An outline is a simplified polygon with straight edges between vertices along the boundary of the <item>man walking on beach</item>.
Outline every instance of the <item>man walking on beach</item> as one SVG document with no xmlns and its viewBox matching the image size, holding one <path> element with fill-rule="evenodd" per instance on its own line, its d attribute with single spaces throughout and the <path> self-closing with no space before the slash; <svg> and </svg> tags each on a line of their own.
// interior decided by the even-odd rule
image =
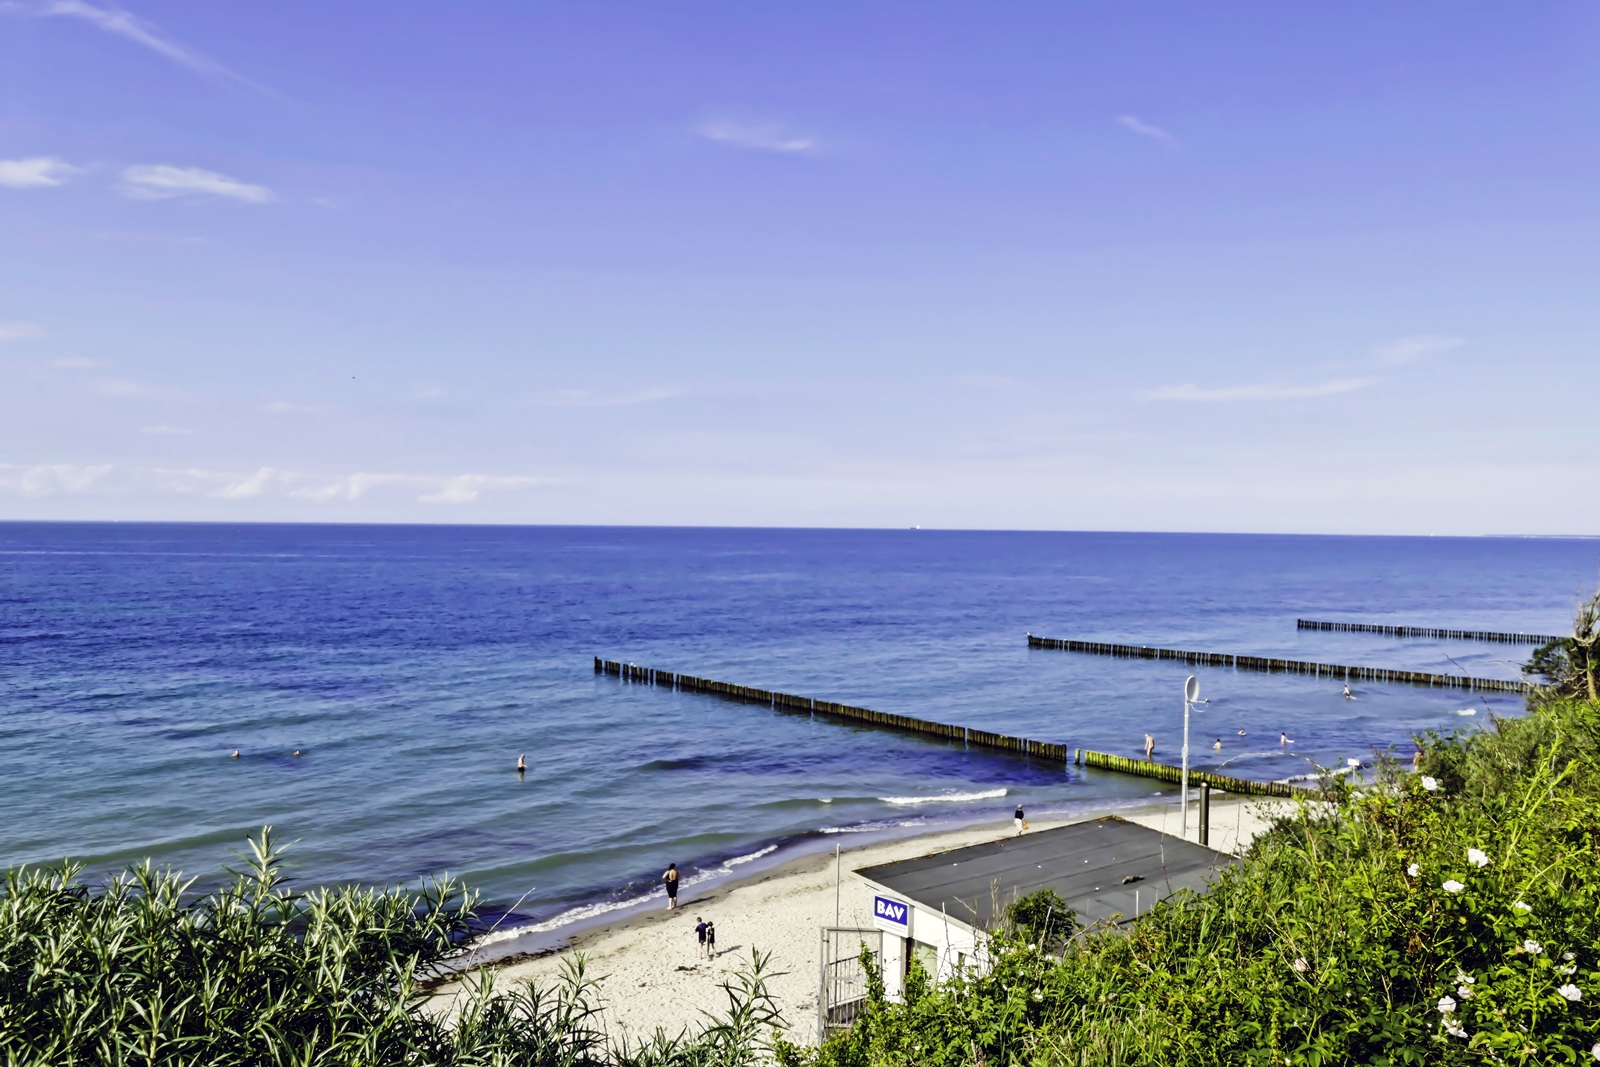
<svg viewBox="0 0 1600 1067">
<path fill-rule="evenodd" d="M 706 950 L 707 938 L 707 931 L 710 925 L 702 918 L 697 916 L 697 924 L 695 928 L 698 939 L 698 946 L 697 955 L 704 955 Z"/>
<path fill-rule="evenodd" d="M 1026 828 L 1025 815 L 1023 807 L 1019 804 L 1016 808 L 1014 814 L 1014 821 L 1016 836 L 1021 836 Z"/>
<path fill-rule="evenodd" d="M 668 898 L 668 910 L 674 909 L 677 905 L 677 896 L 679 884 L 679 878 L 675 863 L 670 863 L 662 878 Z"/>
</svg>

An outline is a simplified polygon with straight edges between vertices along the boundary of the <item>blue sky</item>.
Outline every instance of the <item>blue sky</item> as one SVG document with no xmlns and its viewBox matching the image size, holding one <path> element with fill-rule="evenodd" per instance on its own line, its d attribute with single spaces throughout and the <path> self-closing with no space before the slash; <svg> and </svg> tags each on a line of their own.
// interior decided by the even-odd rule
<svg viewBox="0 0 1600 1067">
<path fill-rule="evenodd" d="M 0 518 L 606 523 L 1582 534 L 1599 533 L 1600 9 L 1591 4 L 625 4 L 212 3 L 3 0 L 0 25 Z"/>
</svg>

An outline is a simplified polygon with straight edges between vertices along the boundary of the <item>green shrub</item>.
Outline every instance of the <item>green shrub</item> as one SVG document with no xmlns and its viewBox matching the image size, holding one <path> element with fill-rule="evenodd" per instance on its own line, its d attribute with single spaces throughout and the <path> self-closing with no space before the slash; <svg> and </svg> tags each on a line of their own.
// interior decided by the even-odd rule
<svg viewBox="0 0 1600 1067">
<path fill-rule="evenodd" d="M 550 990 L 530 984 L 498 992 L 488 972 L 471 974 L 448 1005 L 437 1002 L 427 978 L 439 976 L 473 923 L 473 897 L 449 880 L 433 882 L 416 893 L 348 888 L 297 895 L 285 889 L 270 831 L 264 830 L 244 868 L 218 893 L 186 900 L 190 881 L 145 865 L 95 891 L 78 883 L 79 867 L 9 871 L 0 898 L 0 1061 L 11 1067 L 66 1067 L 70 1065 L 297 1065 L 485 1065 L 693 1067 L 750 1063 L 762 1054 L 771 1027 L 781 1022 L 765 984 L 770 975 L 768 959 L 753 952 L 751 967 L 726 983 L 730 1010 L 695 1034 L 660 1035 L 634 1048 L 611 1048 L 598 1025 L 595 981 L 587 976 L 580 956 Z"/>
<path fill-rule="evenodd" d="M 1091 930 L 1055 957 L 1023 925 L 996 934 L 990 973 L 961 977 L 890 1005 L 877 993 L 852 1030 L 817 1050 L 783 1048 L 787 1064 L 832 1067 L 902 1064 L 1150 1064 L 1154 1065 L 1571 1063 L 1595 1061 L 1600 1017 L 1600 706 L 1557 702 L 1475 734 L 1425 739 L 1422 774 L 1384 764 L 1375 783 L 1344 787 L 1328 805 L 1305 805 L 1255 842 L 1241 864 L 1224 872 L 1207 895 L 1178 894 L 1123 930 Z"/>
</svg>

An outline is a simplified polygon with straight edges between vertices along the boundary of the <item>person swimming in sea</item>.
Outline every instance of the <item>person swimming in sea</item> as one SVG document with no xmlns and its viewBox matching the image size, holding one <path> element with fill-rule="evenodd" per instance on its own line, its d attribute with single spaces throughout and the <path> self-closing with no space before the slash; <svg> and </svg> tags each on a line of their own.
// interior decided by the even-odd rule
<svg viewBox="0 0 1600 1067">
<path fill-rule="evenodd" d="M 1280 731 L 1280 745 L 1286 746 L 1294 742 L 1288 738 L 1286 733 Z"/>
<path fill-rule="evenodd" d="M 1214 751 L 1221 752 L 1223 747 L 1221 738 L 1219 736 L 1214 743 L 1213 747 Z"/>
<path fill-rule="evenodd" d="M 1342 694 L 1344 699 L 1351 700 L 1356 699 L 1347 683 L 1343 687 Z"/>
<path fill-rule="evenodd" d="M 520 774 L 525 772 L 527 768 L 525 757 L 525 753 L 519 755 L 516 767 L 516 769 Z"/>
</svg>

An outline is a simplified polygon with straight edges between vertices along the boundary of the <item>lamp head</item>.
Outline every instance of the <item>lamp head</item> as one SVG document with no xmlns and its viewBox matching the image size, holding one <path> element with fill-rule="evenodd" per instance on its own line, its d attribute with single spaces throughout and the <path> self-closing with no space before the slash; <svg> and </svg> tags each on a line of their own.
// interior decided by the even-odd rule
<svg viewBox="0 0 1600 1067">
<path fill-rule="evenodd" d="M 1197 678 L 1193 676 L 1189 676 L 1186 681 L 1184 687 L 1184 694 L 1186 702 L 1193 703 L 1198 701 L 1199 697 L 1199 684 Z"/>
</svg>

